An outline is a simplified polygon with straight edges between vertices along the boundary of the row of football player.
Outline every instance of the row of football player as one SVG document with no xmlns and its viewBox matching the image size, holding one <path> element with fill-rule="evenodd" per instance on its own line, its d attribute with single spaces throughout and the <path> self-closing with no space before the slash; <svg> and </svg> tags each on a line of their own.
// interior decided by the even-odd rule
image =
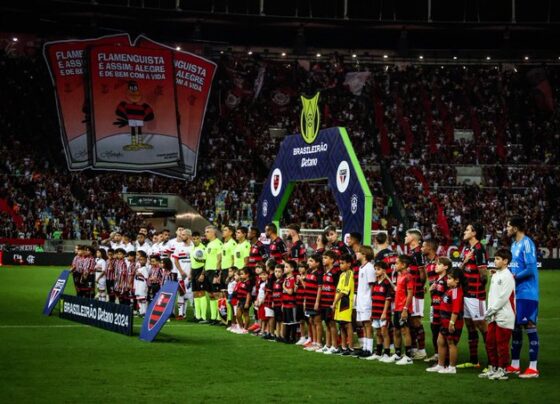
<svg viewBox="0 0 560 404">
<path fill-rule="evenodd" d="M 484 233 L 481 225 L 469 223 L 464 232 L 465 246 L 462 251 L 460 268 L 454 270 L 448 258 L 436 256 L 437 243 L 432 240 L 422 242 L 420 233 L 413 228 L 407 232 L 406 241 L 411 255 L 397 257 L 388 246 L 386 234 L 378 234 L 376 241 L 378 251 L 371 265 L 373 254 L 370 247 L 352 243 L 355 255 L 342 255 L 335 249 L 307 259 L 307 263 L 288 260 L 279 265 L 272 260 L 266 274 L 261 274 L 261 264 L 256 267 L 256 279 L 252 282 L 252 271 L 244 268 L 239 272 L 240 281 L 234 289 L 228 286 L 231 307 L 237 316 L 229 330 L 240 333 L 259 330 L 265 338 L 293 342 L 298 324 L 302 335 L 298 343 L 305 344 L 307 349 L 330 354 L 352 355 L 407 365 L 414 359 L 437 360 L 437 364 L 428 370 L 443 373 L 456 373 L 456 347 L 464 324 L 468 330 L 470 361 L 458 367 L 480 367 L 478 356 L 478 329 L 486 345 L 489 365 L 480 377 L 504 380 L 508 373 L 520 373 L 519 359 L 523 327 L 527 332 L 531 344 L 529 368 L 519 377 L 526 378 L 538 377 L 537 363 L 538 343 L 536 336 L 536 321 L 538 305 L 538 278 L 534 245 L 524 233 L 524 219 L 517 217 L 508 221 L 507 232 L 514 240 L 510 251 L 502 248 L 495 255 L 495 270 L 488 272 L 486 251 L 477 236 Z M 430 317 L 435 355 L 427 359 L 423 326 L 425 281 L 430 289 Z M 364 331 L 361 352 L 351 352 L 352 321 L 340 319 L 352 312 L 350 302 L 355 300 L 355 320 Z M 395 353 L 390 357 L 385 336 L 390 328 L 394 328 Z M 248 328 L 248 310 L 254 301 L 258 322 Z M 355 293 L 350 293 L 348 275 L 342 277 L 345 268 L 352 268 Z M 487 304 L 486 283 L 492 272 L 492 284 Z M 509 365 L 509 350 L 512 333 L 514 340 L 512 348 L 513 362 Z M 376 350 L 373 346 L 373 328 L 378 328 Z M 321 321 L 325 322 L 327 330 L 323 346 Z M 338 347 L 338 334 L 342 336 Z"/>
<path fill-rule="evenodd" d="M 484 233 L 480 225 L 468 225 L 464 233 L 465 247 L 462 252 L 462 274 L 467 280 L 464 302 L 464 316 L 468 331 L 471 359 L 466 366 L 478 366 L 478 329 L 486 340 L 487 324 L 485 320 L 486 276 L 486 266 L 487 260 L 483 245 L 479 241 L 476 235 Z M 417 359 L 426 358 L 424 332 L 421 321 L 423 314 L 424 285 L 427 276 L 429 282 L 433 283 L 437 244 L 431 240 L 421 241 L 421 234 L 413 229 L 407 232 L 406 242 L 409 247 L 411 261 L 410 274 L 414 287 L 410 317 L 411 343 L 411 355 Z M 199 285 L 195 292 L 195 309 L 204 307 L 210 298 L 211 318 L 215 323 L 218 318 L 218 300 L 224 288 L 222 275 L 216 276 L 216 271 L 210 270 L 199 270 L 199 275 L 193 277 L 194 283 Z M 527 310 L 527 300 L 538 302 L 538 282 L 537 285 L 537 298 L 521 299 L 524 314 L 525 324 L 516 324 L 514 335 L 519 345 L 521 326 L 527 326 L 529 331 L 536 330 L 536 310 Z M 396 265 L 396 255 L 389 249 L 385 234 L 379 234 L 376 241 L 378 252 L 375 260 L 388 262 L 390 266 Z M 524 223 L 517 218 L 515 225 L 508 225 L 508 234 L 515 238 L 514 246 L 522 242 L 526 244 L 531 241 L 522 232 Z M 338 257 L 348 248 L 336 238 L 336 232 L 328 234 L 327 246 Z M 267 233 L 273 241 L 270 249 L 272 257 L 275 237 L 275 228 L 267 225 Z M 354 235 L 350 238 L 353 251 L 359 251 L 359 235 Z M 354 270 L 356 274 L 357 290 L 359 290 L 359 266 L 354 263 Z M 530 369 L 536 372 L 536 355 L 532 355 Z M 515 273 L 521 265 L 517 256 L 512 271 Z M 184 303 L 179 300 L 179 315 L 184 314 Z M 282 255 L 276 252 L 275 263 L 282 262 Z M 512 368 L 519 372 L 518 354 L 513 356 L 518 365 Z M 251 253 L 258 247 L 255 242 L 251 247 Z M 534 337 L 537 332 L 528 332 L 529 338 Z M 180 271 L 183 277 L 190 267 Z M 293 230 L 294 235 L 297 240 L 297 231 Z M 177 266 L 181 267 L 181 263 L 177 261 Z M 536 273 L 531 278 L 533 283 Z M 536 345 L 532 339 L 532 346 Z M 368 352 L 373 352 L 371 347 Z M 335 268 L 339 267 L 335 262 Z M 394 285 L 396 280 L 392 279 Z"/>
</svg>

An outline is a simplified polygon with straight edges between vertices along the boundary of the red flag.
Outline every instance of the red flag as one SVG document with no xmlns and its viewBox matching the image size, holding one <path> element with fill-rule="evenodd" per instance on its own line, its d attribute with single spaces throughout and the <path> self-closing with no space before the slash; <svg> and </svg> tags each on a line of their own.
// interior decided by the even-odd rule
<svg viewBox="0 0 560 404">
<path fill-rule="evenodd" d="M 443 236 L 448 240 L 450 240 L 451 236 L 449 226 L 447 220 L 447 218 L 445 214 L 442 206 L 438 203 L 437 204 L 437 224 L 439 227 L 441 231 Z"/>
</svg>

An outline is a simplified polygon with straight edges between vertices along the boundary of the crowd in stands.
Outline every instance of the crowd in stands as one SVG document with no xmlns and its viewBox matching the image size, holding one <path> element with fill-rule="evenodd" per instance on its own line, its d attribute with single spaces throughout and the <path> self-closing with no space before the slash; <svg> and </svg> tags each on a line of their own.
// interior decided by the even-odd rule
<svg viewBox="0 0 560 404">
<path fill-rule="evenodd" d="M 429 237 L 445 238 L 437 224 L 434 198 L 441 204 L 449 225 L 449 239 L 459 241 L 465 221 L 476 217 L 488 223 L 488 243 L 503 237 L 503 215 L 519 213 L 528 216 L 529 230 L 537 242 L 550 246 L 558 243 L 558 200 L 560 133 L 558 113 L 547 109 L 549 98 L 556 99 L 560 69 L 546 68 L 551 94 L 538 93 L 534 77 L 505 66 L 389 66 L 346 63 L 337 55 L 318 63 L 274 62 L 252 57 L 222 57 L 213 87 L 203 131 L 197 177 L 189 183 L 147 174 L 72 172 L 67 170 L 59 142 L 59 131 L 52 91 L 46 68 L 40 57 L 11 57 L 0 55 L 0 73 L 5 79 L 0 84 L 1 94 L 13 94 L 0 100 L 0 133 L 2 152 L 0 159 L 0 195 L 24 220 L 18 228 L 9 213 L 0 211 L 0 236 L 51 238 L 54 230 L 61 229 L 63 238 L 91 239 L 102 238 L 115 229 L 125 232 L 138 226 L 141 220 L 122 200 L 121 192 L 177 193 L 215 224 L 250 225 L 254 220 L 259 192 L 283 136 L 277 133 L 297 133 L 300 125 L 300 95 L 321 91 L 322 127 L 343 126 L 347 128 L 371 189 L 376 197 L 373 216 L 373 229 L 397 229 L 400 221 L 391 208 L 394 199 L 402 200 L 412 225 L 417 225 Z M 305 183 L 297 186 L 284 216 L 284 223 L 300 223 L 305 228 L 323 228 L 328 225 L 340 226 L 340 216 L 333 197 L 325 183 Z M 455 164 L 466 165 L 484 164 L 481 186 L 458 184 Z M 352 92 L 344 83 L 347 72 L 371 72 L 360 90 Z M 377 166 L 381 160 L 385 161 L 395 185 L 396 195 L 387 195 Z M 455 139 L 454 129 L 469 131 L 472 138 Z"/>
</svg>

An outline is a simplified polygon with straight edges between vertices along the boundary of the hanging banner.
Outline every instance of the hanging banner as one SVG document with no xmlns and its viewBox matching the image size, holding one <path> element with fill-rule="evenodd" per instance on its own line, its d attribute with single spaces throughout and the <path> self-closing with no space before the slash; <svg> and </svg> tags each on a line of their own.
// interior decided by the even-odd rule
<svg viewBox="0 0 560 404">
<path fill-rule="evenodd" d="M 148 309 L 143 322 L 139 338 L 144 341 L 151 342 L 153 341 L 173 311 L 175 303 L 176 294 L 178 289 L 178 283 L 173 281 L 167 281 L 162 287 L 151 303 Z"/>
<path fill-rule="evenodd" d="M 52 313 L 52 311 L 61 297 L 63 292 L 70 273 L 69 269 L 62 271 L 57 280 L 51 289 L 48 295 L 43 311 L 43 315 L 48 316 Z"/>
<path fill-rule="evenodd" d="M 130 45 L 128 33 L 91 39 L 47 42 L 44 46 L 43 52 L 55 90 L 55 96 L 59 120 L 61 137 L 69 170 L 75 170 L 91 167 L 91 152 L 88 141 L 89 107 L 86 102 L 86 90 L 87 86 L 86 71 L 86 50 L 90 47 L 96 45 Z"/>
<path fill-rule="evenodd" d="M 139 36 L 135 42 L 135 46 L 144 48 L 159 49 L 165 49 L 171 51 L 173 55 L 173 59 L 177 99 L 177 110 L 179 118 L 179 128 L 182 158 L 178 168 L 164 169 L 158 170 L 157 173 L 181 178 L 191 178 L 195 176 L 199 149 L 200 139 L 212 83 L 216 68 L 216 64 L 192 53 L 177 50 L 165 45 L 156 42 L 144 36 Z"/>
<path fill-rule="evenodd" d="M 131 305 L 125 305 L 68 295 L 62 295 L 60 318 L 69 320 L 122 334 L 131 336 L 133 327 L 133 311 Z"/>
<path fill-rule="evenodd" d="M 110 168 L 139 171 L 146 171 L 159 168 L 176 166 L 181 159 L 179 147 L 173 57 L 171 51 L 132 47 L 100 46 L 91 48 L 89 55 L 90 69 L 90 101 L 92 121 L 92 134 L 93 160 L 95 168 Z"/>
</svg>

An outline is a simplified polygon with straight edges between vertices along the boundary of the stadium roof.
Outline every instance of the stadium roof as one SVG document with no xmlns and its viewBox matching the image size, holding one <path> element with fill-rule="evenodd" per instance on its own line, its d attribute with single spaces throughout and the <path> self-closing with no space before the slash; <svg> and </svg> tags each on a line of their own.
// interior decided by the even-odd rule
<svg viewBox="0 0 560 404">
<path fill-rule="evenodd" d="M 415 50 L 451 50 L 456 49 L 491 50 L 506 55 L 522 54 L 528 50 L 544 53 L 556 52 L 555 37 L 560 36 L 560 2 L 549 0 L 495 0 L 489 1 L 467 0 L 458 1 L 438 0 L 420 0 L 416 1 L 390 0 L 361 1 L 341 0 L 274 1 L 268 0 L 135 0 L 61 1 L 46 0 L 26 2 L 3 2 L 0 7 L 3 32 L 25 32 L 43 35 L 95 35 L 119 32 L 142 33 L 167 41 L 192 41 L 213 45 L 277 47 L 288 46 L 302 53 L 308 48 L 393 49 L 403 55 Z"/>
</svg>

